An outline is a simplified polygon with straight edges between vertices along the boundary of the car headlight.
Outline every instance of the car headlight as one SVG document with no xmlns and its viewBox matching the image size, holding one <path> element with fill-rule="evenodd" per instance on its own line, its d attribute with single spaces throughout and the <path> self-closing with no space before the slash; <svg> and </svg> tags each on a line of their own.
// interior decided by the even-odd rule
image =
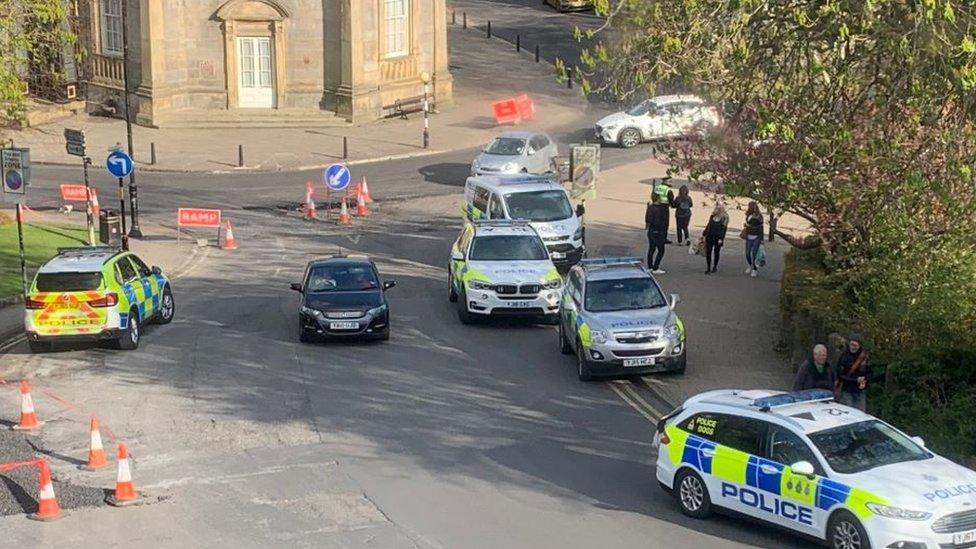
<svg viewBox="0 0 976 549">
<path fill-rule="evenodd" d="M 322 318 L 323 314 L 321 311 L 304 306 L 301 306 L 300 311 L 303 313 L 314 316 L 318 318 Z"/>
<path fill-rule="evenodd" d="M 600 330 L 591 331 L 590 335 L 592 342 L 600 344 L 606 343 L 608 335 L 606 331 Z"/>
<path fill-rule="evenodd" d="M 492 284 L 476 280 L 472 280 L 468 282 L 468 288 L 475 290 L 492 290 Z"/>
<path fill-rule="evenodd" d="M 663 335 L 669 339 L 677 339 L 679 331 L 676 323 L 670 323 L 665 326 L 663 330 Z"/>
<path fill-rule="evenodd" d="M 573 235 L 573 240 L 581 240 L 583 237 L 583 232 L 584 230 L 582 224 L 581 226 L 577 228 Z"/>
<path fill-rule="evenodd" d="M 605 130 L 614 130 L 617 128 L 619 124 L 609 124 L 611 125 L 603 126 L 604 131 Z"/>
<path fill-rule="evenodd" d="M 562 286 L 562 282 L 561 278 L 557 278 L 543 283 L 541 288 L 549 290 L 558 289 Z"/>
<path fill-rule="evenodd" d="M 932 518 L 932 514 L 928 512 L 904 509 L 899 507 L 884 505 L 870 502 L 866 504 L 867 508 L 877 515 L 888 518 L 905 520 L 922 521 Z"/>
<path fill-rule="evenodd" d="M 384 303 L 378 307 L 368 310 L 367 314 L 374 316 L 384 313 L 388 310 L 388 305 Z"/>
</svg>

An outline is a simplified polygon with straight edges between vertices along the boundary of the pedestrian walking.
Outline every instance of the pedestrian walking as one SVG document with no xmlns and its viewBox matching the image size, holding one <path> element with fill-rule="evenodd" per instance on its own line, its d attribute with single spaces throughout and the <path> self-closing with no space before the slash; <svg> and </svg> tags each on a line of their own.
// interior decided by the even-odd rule
<svg viewBox="0 0 976 549">
<path fill-rule="evenodd" d="M 837 380 L 835 371 L 830 366 L 828 362 L 828 352 L 826 346 L 819 344 L 813 348 L 811 357 L 806 359 L 799 367 L 794 381 L 793 390 L 798 391 L 814 389 L 823 389 L 834 392 Z"/>
<path fill-rule="evenodd" d="M 693 202 L 687 185 L 681 185 L 678 196 L 674 199 L 673 204 L 675 210 L 676 230 L 677 244 L 682 245 L 690 246 L 691 243 L 688 230 L 692 215 Z"/>
<path fill-rule="evenodd" d="M 745 273 L 752 277 L 756 277 L 758 273 L 757 256 L 758 258 L 764 232 L 764 221 L 758 205 L 755 201 L 751 201 L 747 207 L 745 224 L 740 236 L 746 241 L 746 259 L 748 267 Z"/>
<path fill-rule="evenodd" d="M 870 375 L 870 368 L 867 351 L 864 349 L 861 337 L 856 334 L 852 334 L 849 339 L 847 347 L 838 360 L 837 367 L 837 380 L 835 388 L 835 394 L 839 402 L 858 409 L 862 411 L 866 411 L 866 397 L 865 393 Z"/>
<path fill-rule="evenodd" d="M 705 274 L 710 274 L 716 272 L 720 257 L 720 251 L 723 245 L 727 232 L 729 220 L 728 215 L 724 207 L 721 203 L 717 203 L 702 234 L 704 241 L 706 264 L 706 270 Z"/>
<path fill-rule="evenodd" d="M 661 179 L 656 182 L 652 190 L 651 200 L 648 202 L 645 213 L 645 228 L 647 232 L 648 244 L 647 264 L 654 274 L 665 274 L 664 270 L 660 268 L 665 251 L 670 214 L 670 209 L 674 200 L 673 192 L 665 180 Z"/>
</svg>

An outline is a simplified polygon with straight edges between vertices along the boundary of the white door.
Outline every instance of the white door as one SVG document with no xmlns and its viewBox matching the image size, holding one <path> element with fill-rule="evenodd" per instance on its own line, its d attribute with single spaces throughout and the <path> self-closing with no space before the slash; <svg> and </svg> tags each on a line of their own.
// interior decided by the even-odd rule
<svg viewBox="0 0 976 549">
<path fill-rule="evenodd" d="M 239 72 L 238 90 L 239 106 L 243 108 L 274 108 L 273 79 L 273 73 L 270 38 L 264 37 L 240 37 L 236 40 L 238 44 Z"/>
</svg>

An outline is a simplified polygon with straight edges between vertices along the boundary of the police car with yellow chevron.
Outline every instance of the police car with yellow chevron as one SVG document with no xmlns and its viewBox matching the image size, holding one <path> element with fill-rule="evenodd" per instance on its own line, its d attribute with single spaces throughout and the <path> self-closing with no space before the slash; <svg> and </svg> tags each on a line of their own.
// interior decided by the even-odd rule
<svg viewBox="0 0 976 549">
<path fill-rule="evenodd" d="M 672 294 L 668 300 L 657 282 L 636 257 L 603 257 L 583 260 L 569 272 L 560 303 L 559 346 L 563 354 L 576 354 L 579 380 L 586 381 L 598 376 L 639 374 L 663 371 L 682 373 L 686 367 L 686 337 L 683 323 L 675 312 L 678 296 Z"/>
<path fill-rule="evenodd" d="M 559 308 L 559 291 L 563 282 L 551 259 L 542 240 L 530 224 L 524 221 L 492 220 L 466 223 L 452 249 L 448 269 L 449 273 L 448 288 L 449 300 L 456 303 L 459 320 L 466 325 L 477 319 L 497 315 L 534 317 L 555 323 Z"/>
<path fill-rule="evenodd" d="M 658 450 L 656 475 L 660 485 L 675 496 L 683 513 L 703 519 L 716 507 L 753 517 L 822 541 L 837 549 L 959 549 L 976 547 L 976 473 L 928 451 L 920 438 L 908 436 L 876 418 L 858 410 L 835 403 L 830 391 L 818 390 L 795 392 L 721 390 L 698 394 L 658 423 L 656 446 Z"/>
</svg>

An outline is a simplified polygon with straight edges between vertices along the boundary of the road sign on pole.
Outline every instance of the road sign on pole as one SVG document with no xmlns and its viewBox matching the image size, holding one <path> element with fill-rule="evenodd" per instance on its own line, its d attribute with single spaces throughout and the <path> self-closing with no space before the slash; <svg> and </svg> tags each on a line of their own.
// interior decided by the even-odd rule
<svg viewBox="0 0 976 549">
<path fill-rule="evenodd" d="M 69 155 L 84 157 L 86 155 L 85 146 L 85 134 L 83 130 L 65 129 L 64 131 L 64 135 L 66 142 L 66 150 Z"/>
<path fill-rule="evenodd" d="M 341 164 L 332 164 L 325 169 L 323 173 L 323 180 L 328 190 L 338 192 L 347 188 L 351 180 L 351 173 L 345 165 Z"/>
<path fill-rule="evenodd" d="M 133 162 L 131 157 L 123 150 L 115 150 L 110 153 L 107 159 L 106 164 L 108 170 L 111 175 L 121 178 L 130 174 L 133 169 Z"/>
<path fill-rule="evenodd" d="M 0 179 L 2 179 L 3 202 L 8 202 L 22 204 L 30 181 L 30 150 L 25 148 L 8 148 L 0 150 Z"/>
</svg>

